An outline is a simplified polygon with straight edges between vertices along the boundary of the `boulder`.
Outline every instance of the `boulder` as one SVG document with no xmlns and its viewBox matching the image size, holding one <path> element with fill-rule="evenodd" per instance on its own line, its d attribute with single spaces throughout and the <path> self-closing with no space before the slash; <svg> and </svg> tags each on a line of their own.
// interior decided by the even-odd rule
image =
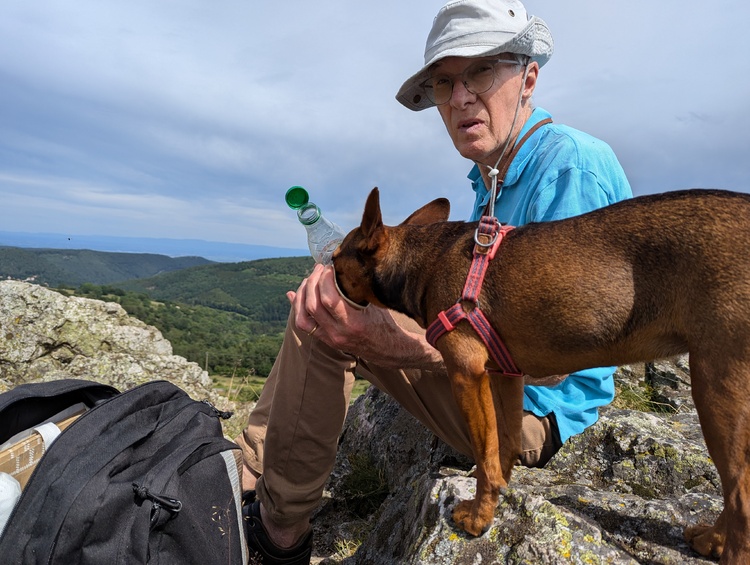
<svg viewBox="0 0 750 565">
<path fill-rule="evenodd" d="M 80 378 L 109 384 L 120 390 L 126 390 L 143 383 L 158 379 L 169 380 L 197 399 L 207 398 L 219 404 L 226 404 L 225 400 L 212 392 L 210 376 L 197 365 L 173 354 L 171 345 L 157 329 L 129 316 L 119 304 L 65 295 L 45 287 L 19 281 L 0 281 L 0 393 L 18 384 L 64 378 Z"/>
<path fill-rule="evenodd" d="M 604 409 L 598 422 L 584 433 L 569 440 L 544 469 L 515 468 L 509 489 L 501 496 L 493 524 L 485 534 L 474 539 L 455 528 L 450 514 L 457 501 L 473 497 L 475 479 L 470 476 L 471 462 L 441 442 L 386 395 L 372 387 L 351 408 L 342 438 L 337 463 L 328 485 L 329 493 L 315 520 L 323 563 L 378 564 L 528 563 L 532 564 L 604 563 L 695 564 L 712 562 L 694 554 L 682 537 L 684 526 L 715 520 L 723 505 L 719 478 L 702 439 L 697 415 L 682 402 L 679 410 L 657 413 L 611 408 Z M 627 367 L 618 370 L 617 379 L 654 397 L 656 390 L 677 380 L 686 388 L 683 362 L 661 362 L 656 365 L 663 374 L 675 373 L 668 384 L 653 384 L 645 380 L 647 369 Z M 353 499 L 368 496 L 370 505 Z"/>
</svg>

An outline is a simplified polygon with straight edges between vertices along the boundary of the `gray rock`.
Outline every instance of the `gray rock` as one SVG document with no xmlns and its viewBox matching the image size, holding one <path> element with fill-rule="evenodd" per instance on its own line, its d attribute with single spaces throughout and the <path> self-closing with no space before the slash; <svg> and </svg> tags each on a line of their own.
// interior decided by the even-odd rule
<svg viewBox="0 0 750 565">
<path fill-rule="evenodd" d="M 171 345 L 158 330 L 132 317 L 119 304 L 64 295 L 44 287 L 18 281 L 0 281 L 0 393 L 20 383 L 68 378 L 81 378 L 109 384 L 123 391 L 146 382 L 159 379 L 170 380 L 198 399 L 209 398 L 219 404 L 226 404 L 222 398 L 212 393 L 210 376 L 197 365 L 173 354 Z"/>
<path fill-rule="evenodd" d="M 382 392 L 372 388 L 352 406 L 341 442 L 338 461 L 329 485 L 330 496 L 315 519 L 320 545 L 319 554 L 331 553 L 335 548 L 330 524 L 340 524 L 335 536 L 358 535 L 362 543 L 352 556 L 330 556 L 324 563 L 370 564 L 529 563 L 617 563 L 684 564 L 711 563 L 693 553 L 683 539 L 684 526 L 716 519 L 723 505 L 718 475 L 707 453 L 695 413 L 659 414 L 605 408 L 598 423 L 568 442 L 544 469 L 516 468 L 509 488 L 500 500 L 491 529 L 478 539 L 466 535 L 453 525 L 450 514 L 457 501 L 472 497 L 476 481 L 469 476 L 470 462 L 440 442 Z M 352 517 L 341 500 L 346 499 L 344 486 L 364 465 L 352 465 L 351 461 L 366 461 L 372 469 L 382 469 L 382 502 L 369 516 Z"/>
</svg>

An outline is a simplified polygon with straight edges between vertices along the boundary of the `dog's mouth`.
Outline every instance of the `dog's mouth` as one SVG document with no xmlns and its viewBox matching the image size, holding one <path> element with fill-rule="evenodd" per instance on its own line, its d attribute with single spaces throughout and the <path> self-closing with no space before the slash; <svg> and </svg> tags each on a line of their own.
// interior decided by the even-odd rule
<svg viewBox="0 0 750 565">
<path fill-rule="evenodd" d="M 343 291 L 339 285 L 338 280 L 334 272 L 334 280 L 336 288 L 340 295 L 347 304 L 352 307 L 356 309 L 362 310 L 369 306 L 368 302 L 364 301 L 360 303 L 355 302 L 348 297 Z"/>
</svg>

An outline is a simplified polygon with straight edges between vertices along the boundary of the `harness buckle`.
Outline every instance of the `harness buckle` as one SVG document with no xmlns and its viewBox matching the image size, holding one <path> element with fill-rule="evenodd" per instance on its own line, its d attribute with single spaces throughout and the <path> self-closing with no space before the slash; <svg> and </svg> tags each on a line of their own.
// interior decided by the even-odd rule
<svg viewBox="0 0 750 565">
<path fill-rule="evenodd" d="M 475 247 L 474 252 L 480 254 L 486 255 L 491 251 L 498 237 L 499 233 L 497 230 L 492 233 L 480 232 L 480 227 L 477 227 L 474 235 Z"/>
</svg>

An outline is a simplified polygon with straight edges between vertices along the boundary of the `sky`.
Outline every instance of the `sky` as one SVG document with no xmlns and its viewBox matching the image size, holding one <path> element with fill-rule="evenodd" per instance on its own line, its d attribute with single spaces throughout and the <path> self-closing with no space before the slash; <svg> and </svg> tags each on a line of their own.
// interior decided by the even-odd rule
<svg viewBox="0 0 750 565">
<path fill-rule="evenodd" d="M 3 0 L 0 10 L 0 231 L 186 239 L 305 248 L 305 234 L 283 199 L 288 186 L 303 185 L 328 217 L 348 230 L 358 225 L 367 193 L 378 185 L 386 224 L 398 223 L 419 206 L 441 195 L 452 200 L 451 220 L 467 218 L 474 198 L 466 176 L 472 165 L 455 151 L 435 108 L 412 113 L 393 98 L 403 81 L 422 67 L 425 39 L 443 0 L 320 1 L 196 0 Z M 561 122 L 605 140 L 618 155 L 636 195 L 696 187 L 750 191 L 750 29 L 750 3 L 738 0 L 659 0 L 527 0 L 526 11 L 546 21 L 555 40 L 555 54 L 541 72 L 533 100 Z"/>
</svg>

